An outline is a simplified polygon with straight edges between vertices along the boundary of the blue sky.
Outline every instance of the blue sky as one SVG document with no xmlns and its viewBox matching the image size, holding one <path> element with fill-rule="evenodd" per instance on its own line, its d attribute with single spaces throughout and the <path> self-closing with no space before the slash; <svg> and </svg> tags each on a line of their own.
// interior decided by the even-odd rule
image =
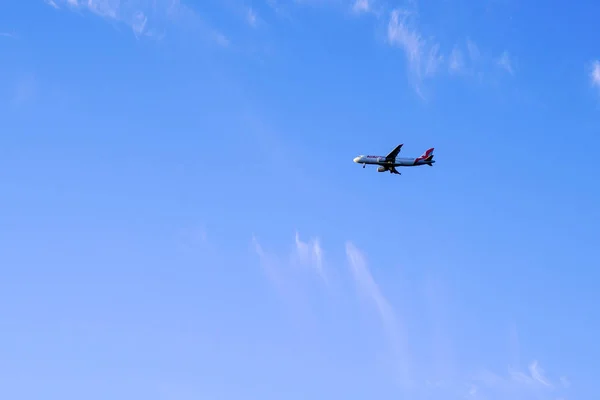
<svg viewBox="0 0 600 400">
<path fill-rule="evenodd" d="M 597 253 L 600 194 L 595 150 L 600 143 L 600 51 L 596 42 L 598 6 L 591 2 L 534 4 L 512 0 L 424 0 L 405 2 L 377 0 L 208 0 L 202 1 L 34 0 L 0 4 L 0 251 L 0 396 L 17 399 L 310 399 L 559 400 L 588 399 L 597 394 L 600 324 Z M 435 167 L 405 168 L 399 177 L 354 164 L 351 159 L 360 154 L 385 154 L 402 142 L 404 156 L 417 156 L 435 146 Z"/>
</svg>

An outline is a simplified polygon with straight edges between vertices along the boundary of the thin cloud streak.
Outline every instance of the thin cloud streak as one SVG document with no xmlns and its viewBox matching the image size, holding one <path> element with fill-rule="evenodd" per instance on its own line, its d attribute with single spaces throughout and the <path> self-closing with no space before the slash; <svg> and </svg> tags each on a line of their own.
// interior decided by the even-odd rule
<svg viewBox="0 0 600 400">
<path fill-rule="evenodd" d="M 600 60 L 595 60 L 594 62 L 593 60 L 590 76 L 592 86 L 594 86 L 600 88 Z"/>
<path fill-rule="evenodd" d="M 388 21 L 387 33 L 388 42 L 392 45 L 401 48 L 404 52 L 407 60 L 409 72 L 418 94 L 423 97 L 421 90 L 421 83 L 424 78 L 433 76 L 436 72 L 443 59 L 439 52 L 439 45 L 425 40 L 415 27 L 416 13 L 411 11 L 400 9 L 396 9 L 391 12 L 389 23 Z"/>
<path fill-rule="evenodd" d="M 507 376 L 503 376 L 487 371 L 482 371 L 475 376 L 471 383 L 472 392 L 468 397 L 472 399 L 483 399 L 511 398 L 518 400 L 523 399 L 556 400 L 568 386 L 563 384 L 562 387 L 557 388 L 545 374 L 538 361 L 534 360 L 528 366 L 528 372 L 529 373 L 509 367 Z M 567 378 L 561 377 L 560 382 L 562 383 Z"/>
<path fill-rule="evenodd" d="M 452 51 L 450 55 L 448 68 L 451 73 L 458 73 L 462 71 L 464 67 L 464 62 L 462 54 L 460 50 L 459 49 L 455 47 Z"/>
<path fill-rule="evenodd" d="M 510 75 L 514 75 L 514 68 L 510 57 L 507 51 L 504 51 L 500 58 L 499 58 L 497 62 L 500 67 L 508 72 Z"/>
<path fill-rule="evenodd" d="M 199 29 L 204 37 L 221 46 L 229 46 L 229 39 L 222 33 L 210 27 L 193 9 L 177 0 L 156 0 L 152 2 L 141 0 L 116 0 L 112 1 L 104 0 L 50 0 L 46 3 L 55 8 L 59 8 L 59 4 L 66 4 L 70 10 L 86 10 L 100 17 L 125 24 L 130 28 L 136 37 L 149 37 L 157 39 L 163 38 L 168 26 L 172 25 L 192 31 Z"/>
<path fill-rule="evenodd" d="M 349 241 L 344 244 L 348 270 L 358 297 L 371 304 L 389 344 L 390 358 L 385 362 L 391 362 L 394 383 L 398 385 L 399 393 L 408 396 L 443 395 L 452 399 L 459 398 L 477 400 L 491 400 L 508 398 L 519 400 L 534 398 L 540 400 L 556 400 L 557 395 L 563 395 L 569 384 L 568 380 L 563 376 L 555 383 L 548 377 L 538 361 L 534 360 L 524 369 L 519 368 L 519 351 L 518 338 L 515 325 L 511 329 L 508 346 L 511 357 L 511 364 L 502 375 L 484 369 L 475 374 L 468 374 L 469 368 L 457 361 L 461 358 L 452 356 L 454 349 L 443 323 L 447 312 L 441 306 L 447 297 L 439 294 L 440 285 L 430 283 L 424 293 L 432 312 L 430 316 L 434 321 L 432 343 L 427 343 L 427 347 L 434 350 L 434 361 L 427 360 L 427 354 L 410 354 L 408 338 L 405 329 L 405 321 L 400 321 L 396 311 L 372 274 L 365 254 Z M 291 268 L 294 264 L 265 251 L 256 238 L 252 239 L 254 251 L 259 257 L 261 267 L 284 301 L 291 307 L 289 315 L 305 328 L 310 320 L 319 331 L 318 311 L 311 308 L 314 280 L 301 280 L 306 271 L 318 277 L 325 271 L 323 264 L 323 251 L 318 237 L 303 241 L 297 232 L 290 258 L 303 268 Z M 328 307 L 320 297 L 319 308 Z M 410 304 L 419 304 L 418 299 L 413 299 Z M 326 286 L 328 292 L 333 286 Z"/>
<path fill-rule="evenodd" d="M 425 99 L 423 91 L 423 82 L 438 76 L 442 68 L 451 75 L 473 76 L 481 80 L 483 72 L 493 69 L 494 65 L 501 68 L 510 74 L 515 75 L 514 61 L 506 50 L 497 59 L 492 57 L 484 57 L 476 43 L 470 39 L 466 38 L 466 49 L 462 52 L 457 43 L 448 55 L 442 54 L 439 43 L 433 38 L 426 39 L 419 29 L 418 18 L 418 12 L 411 9 L 397 8 L 391 11 L 387 27 L 387 40 L 390 45 L 400 48 L 404 53 L 406 59 L 409 77 L 417 93 L 421 98 Z"/>
<path fill-rule="evenodd" d="M 246 18 L 249 25 L 254 28 L 255 27 L 257 26 L 257 15 L 255 11 L 251 8 L 250 7 L 247 11 L 247 15 Z"/>
<path fill-rule="evenodd" d="M 318 238 L 313 238 L 308 242 L 304 242 L 301 240 L 298 232 L 296 232 L 295 241 L 296 250 L 294 255 L 302 264 L 306 265 L 315 270 L 318 275 L 327 283 L 327 279 L 323 265 L 323 251 Z"/>
<path fill-rule="evenodd" d="M 363 253 L 350 242 L 346 242 L 346 255 L 351 272 L 358 290 L 361 294 L 374 302 L 379 316 L 383 324 L 385 332 L 389 337 L 391 344 L 395 354 L 394 356 L 399 363 L 400 375 L 403 384 L 407 386 L 411 385 L 408 355 L 406 343 L 406 339 L 402 334 L 393 308 L 381 291 L 378 285 L 372 276 Z"/>
<path fill-rule="evenodd" d="M 529 370 L 532 378 L 543 385 L 550 387 L 552 387 L 552 385 L 545 376 L 543 370 L 539 365 L 538 361 L 534 360 L 529 366 Z"/>
<path fill-rule="evenodd" d="M 294 260 L 300 260 L 304 266 L 309 266 L 308 271 L 314 276 L 322 265 L 322 255 L 318 241 L 312 240 L 310 246 L 300 241 L 300 247 L 295 246 L 290 257 L 280 257 L 264 250 L 257 238 L 252 236 L 252 251 L 258 256 L 260 265 L 268 279 L 275 289 L 280 300 L 290 308 L 288 315 L 293 320 L 304 328 L 315 325 L 315 316 L 306 286 L 307 282 L 302 281 L 302 270 L 292 268 Z"/>
<path fill-rule="evenodd" d="M 356 13 L 365 13 L 370 11 L 371 9 L 371 5 L 369 0 L 355 0 L 354 5 L 353 3 L 352 10 Z"/>
<path fill-rule="evenodd" d="M 59 7 L 54 0 L 44 0 L 45 3 L 50 6 L 56 9 L 59 9 Z"/>
<path fill-rule="evenodd" d="M 252 238 L 252 244 L 254 251 L 259 258 L 260 264 L 263 269 L 265 273 L 279 291 L 284 292 L 284 283 L 277 262 L 273 257 L 266 253 L 256 237 L 254 235 Z"/>
</svg>

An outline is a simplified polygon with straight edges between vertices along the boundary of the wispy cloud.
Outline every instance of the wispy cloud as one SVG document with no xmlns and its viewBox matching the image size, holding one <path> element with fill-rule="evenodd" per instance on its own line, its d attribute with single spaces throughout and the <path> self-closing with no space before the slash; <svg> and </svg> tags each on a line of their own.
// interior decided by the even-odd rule
<svg viewBox="0 0 600 400">
<path fill-rule="evenodd" d="M 535 381 L 543 385 L 548 387 L 552 387 L 552 385 L 545 376 L 543 369 L 539 366 L 538 360 L 534 360 L 529 366 L 529 370 L 531 375 L 531 378 Z"/>
<path fill-rule="evenodd" d="M 404 52 L 408 63 L 409 69 L 414 81 L 417 90 L 420 94 L 420 85 L 422 80 L 427 77 L 433 76 L 436 72 L 443 59 L 439 52 L 439 44 L 433 41 L 424 39 L 416 27 L 416 11 L 411 11 L 403 9 L 396 9 L 391 12 L 390 19 L 388 23 L 387 36 L 390 44 L 400 47 Z"/>
<path fill-rule="evenodd" d="M 316 272 L 323 280 L 327 281 L 323 264 L 323 251 L 321 247 L 319 239 L 317 238 L 310 239 L 309 242 L 303 242 L 300 238 L 299 233 L 296 233 L 295 240 L 296 249 L 294 256 L 297 259 L 303 264 L 313 268 Z"/>
<path fill-rule="evenodd" d="M 249 8 L 247 11 L 246 19 L 248 24 L 252 27 L 256 27 L 257 25 L 257 15 L 253 8 Z"/>
<path fill-rule="evenodd" d="M 275 257 L 265 251 L 255 236 L 252 236 L 252 243 L 253 249 L 259 259 L 260 264 L 264 271 L 267 276 L 275 286 L 280 292 L 285 293 L 285 283 L 283 279 L 280 263 Z"/>
<path fill-rule="evenodd" d="M 0 32 L 0 37 L 2 37 L 16 39 L 16 35 L 12 33 L 4 32 Z"/>
<path fill-rule="evenodd" d="M 455 45 L 455 49 L 460 53 L 462 62 L 459 71 L 463 76 L 476 79 L 481 81 L 484 69 L 486 68 L 486 60 L 476 42 L 470 38 L 466 38 L 465 40 L 458 43 Z M 464 43 L 464 50 L 458 50 L 462 48 L 461 43 Z"/>
<path fill-rule="evenodd" d="M 534 360 L 528 365 L 527 372 L 513 368 L 509 368 L 506 375 L 501 375 L 493 373 L 489 371 L 483 371 L 477 374 L 474 378 L 471 386 L 474 390 L 470 397 L 473 399 L 481 399 L 512 398 L 516 399 L 533 398 L 544 400 L 555 400 L 568 386 L 563 383 L 559 389 L 546 375 L 538 361 Z M 559 382 L 568 382 L 563 376 Z"/>
<path fill-rule="evenodd" d="M 474 41 L 469 38 L 467 38 L 466 43 L 468 54 L 471 61 L 475 63 L 479 62 L 481 58 L 481 53 L 478 46 L 477 45 Z"/>
<path fill-rule="evenodd" d="M 371 9 L 371 0 L 355 0 L 353 4 L 352 9 L 355 13 L 362 13 L 369 12 Z"/>
<path fill-rule="evenodd" d="M 214 29 L 191 8 L 177 0 L 155 0 L 151 1 L 143 0 L 46 0 L 46 3 L 58 9 L 61 3 L 73 10 L 86 10 L 108 20 L 125 24 L 131 28 L 136 37 L 143 36 L 157 38 L 162 38 L 169 24 L 193 30 L 199 29 L 204 35 L 215 43 L 224 46 L 228 45 L 229 41 L 224 34 Z"/>
<path fill-rule="evenodd" d="M 54 0 L 44 0 L 44 4 L 45 3 L 50 6 L 56 9 L 59 9 L 59 7 Z"/>
<path fill-rule="evenodd" d="M 374 303 L 386 333 L 389 337 L 391 346 L 394 351 L 394 357 L 399 363 L 400 374 L 403 384 L 410 385 L 410 372 L 409 367 L 408 352 L 406 344 L 406 339 L 398 323 L 395 311 L 384 295 L 370 272 L 365 255 L 351 242 L 346 242 L 346 254 L 351 273 L 359 293 Z"/>
<path fill-rule="evenodd" d="M 455 47 L 450 54 L 448 67 L 450 72 L 453 73 L 458 73 L 462 71 L 464 67 L 464 62 L 462 53 L 459 49 Z"/>
<path fill-rule="evenodd" d="M 416 7 L 409 8 L 396 8 L 391 11 L 387 27 L 387 39 L 390 44 L 399 48 L 404 52 L 411 80 L 418 94 L 424 98 L 423 91 L 423 81 L 439 76 L 441 71 L 446 71 L 451 75 L 469 77 L 474 77 L 481 80 L 484 73 L 495 65 L 503 69 L 512 75 L 515 74 L 514 61 L 507 51 L 503 52 L 499 57 L 495 58 L 484 54 L 474 40 L 468 38 L 458 41 L 449 53 L 442 53 L 440 44 L 432 35 L 425 36 L 421 31 Z M 458 45 L 462 42 L 463 46 Z"/>
<path fill-rule="evenodd" d="M 230 45 L 230 41 L 228 37 L 227 37 L 223 34 L 219 32 L 212 32 L 211 36 L 215 42 L 219 45 L 223 47 L 226 47 Z"/>
<path fill-rule="evenodd" d="M 294 272 L 290 267 L 293 265 L 300 265 L 313 272 L 326 282 L 326 272 L 324 266 L 324 260 L 323 251 L 318 238 L 312 238 L 305 242 L 300 239 L 299 233 L 296 233 L 293 249 L 288 258 L 284 258 L 265 252 L 256 237 L 252 238 L 253 249 L 260 259 L 261 265 L 264 269 L 266 274 L 273 282 L 277 286 L 281 289 L 289 284 L 289 282 L 295 280 L 290 276 Z"/>
<path fill-rule="evenodd" d="M 595 60 L 594 62 L 593 60 L 590 76 L 591 82 L 593 87 L 594 86 L 600 88 L 600 60 Z"/>
<path fill-rule="evenodd" d="M 444 321 L 449 317 L 448 310 L 441 304 L 446 304 L 447 296 L 440 296 L 443 287 L 440 282 L 430 277 L 425 291 L 420 293 L 425 296 L 431 312 L 425 313 L 414 308 L 407 314 L 418 315 L 426 314 L 432 318 L 433 335 L 429 340 L 427 335 L 410 341 L 406 331 L 407 326 L 419 326 L 422 322 L 405 320 L 399 317 L 399 313 L 378 283 L 371 270 L 366 255 L 349 240 L 345 245 L 345 254 L 349 273 L 354 287 L 346 287 L 371 306 L 389 346 L 389 358 L 383 361 L 392 367 L 391 371 L 400 394 L 417 398 L 438 398 L 483 400 L 510 399 L 521 400 L 534 398 L 540 400 L 553 400 L 565 394 L 570 382 L 564 377 L 554 380 L 548 376 L 538 361 L 534 360 L 524 368 L 520 368 L 518 357 L 519 349 L 516 326 L 508 333 L 508 349 L 512 354 L 511 363 L 502 374 L 483 369 L 472 375 L 470 368 L 460 361 L 460 357 L 449 357 L 454 351 Z M 262 268 L 283 299 L 292 309 L 290 315 L 304 324 L 309 321 L 314 321 L 316 330 L 320 329 L 317 311 L 309 306 L 314 303 L 314 291 L 308 286 L 303 285 L 301 278 L 307 270 L 320 277 L 323 272 L 323 251 L 319 240 L 315 237 L 304 242 L 297 233 L 290 257 L 306 268 L 292 268 L 296 264 L 265 250 L 255 237 L 252 241 L 253 250 L 259 258 Z M 328 297 L 319 299 L 318 308 L 329 307 L 323 301 Z M 420 299 L 411 299 L 411 304 L 420 304 Z M 327 289 L 334 287 L 336 282 L 332 279 L 332 285 L 328 285 Z M 428 349 L 427 354 L 422 352 L 423 345 Z M 307 279 L 304 284 L 312 285 Z"/>
<path fill-rule="evenodd" d="M 283 18 L 288 20 L 292 19 L 289 11 L 286 6 L 282 5 L 280 0 L 266 0 L 267 4 L 270 8 L 278 17 Z"/>
<path fill-rule="evenodd" d="M 381 291 L 378 285 L 374 279 L 368 267 L 366 259 L 363 253 L 350 242 L 346 242 L 346 253 L 351 273 L 361 294 L 373 301 L 376 306 L 379 315 L 386 328 L 395 325 L 395 315 L 393 309 Z"/>
<path fill-rule="evenodd" d="M 512 75 L 515 71 L 511 58 L 506 51 L 496 60 L 491 57 L 485 57 L 475 42 L 467 37 L 463 51 L 457 43 L 448 55 L 442 54 L 439 43 L 433 38 L 425 38 L 418 28 L 418 16 L 416 11 L 404 9 L 396 9 L 391 12 L 387 30 L 387 38 L 389 43 L 403 50 L 407 63 L 409 75 L 417 93 L 424 99 L 423 86 L 424 81 L 438 76 L 442 70 L 447 71 L 451 75 L 473 76 L 480 80 L 486 69 L 492 67 L 492 61 Z"/>
<path fill-rule="evenodd" d="M 312 239 L 307 243 L 301 241 L 297 235 L 293 250 L 286 256 L 277 255 L 276 253 L 265 250 L 257 238 L 252 236 L 252 249 L 259 259 L 259 264 L 281 300 L 285 304 L 290 308 L 289 317 L 304 327 L 314 326 L 315 312 L 311 303 L 310 293 L 315 293 L 310 289 L 310 279 L 305 279 L 316 276 L 324 277 L 322 250 L 317 239 Z M 297 262 L 306 268 L 294 268 Z M 310 272 L 307 276 L 306 271 Z"/>
<path fill-rule="evenodd" d="M 459 76 L 466 78 L 473 78 L 481 82 L 483 82 L 489 72 L 499 68 L 511 75 L 515 75 L 515 62 L 514 57 L 510 55 L 508 51 L 504 51 L 500 56 L 493 56 L 482 51 L 479 46 L 474 40 L 468 38 L 462 42 L 459 42 L 455 45 L 447 59 L 447 68 L 450 75 Z"/>
<path fill-rule="evenodd" d="M 511 60 L 511 58 L 508 52 L 506 51 L 505 50 L 497 61 L 497 63 L 502 69 L 506 70 L 509 74 L 514 75 L 514 69 L 513 64 Z"/>
</svg>

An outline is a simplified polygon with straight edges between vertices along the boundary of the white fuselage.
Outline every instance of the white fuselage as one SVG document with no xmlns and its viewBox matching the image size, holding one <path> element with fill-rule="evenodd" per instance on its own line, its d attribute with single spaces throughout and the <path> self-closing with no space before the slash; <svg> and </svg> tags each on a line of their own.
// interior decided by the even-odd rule
<svg viewBox="0 0 600 400">
<path fill-rule="evenodd" d="M 422 165 L 436 162 L 433 160 L 427 161 L 423 159 L 415 158 L 400 157 L 396 158 L 393 162 L 386 161 L 386 157 L 380 156 L 362 155 L 357 157 L 352 160 L 356 163 L 360 164 L 364 164 L 386 166 L 390 167 L 392 166 L 396 167 L 401 166 L 415 166 Z"/>
</svg>

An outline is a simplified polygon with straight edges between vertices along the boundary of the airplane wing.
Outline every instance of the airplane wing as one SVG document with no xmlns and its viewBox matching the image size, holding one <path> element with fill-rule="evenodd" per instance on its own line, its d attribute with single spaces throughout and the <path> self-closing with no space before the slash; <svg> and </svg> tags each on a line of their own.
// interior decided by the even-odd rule
<svg viewBox="0 0 600 400">
<path fill-rule="evenodd" d="M 403 145 L 404 144 L 400 144 L 397 146 L 386 156 L 386 160 L 394 160 L 400 152 Z"/>
</svg>

